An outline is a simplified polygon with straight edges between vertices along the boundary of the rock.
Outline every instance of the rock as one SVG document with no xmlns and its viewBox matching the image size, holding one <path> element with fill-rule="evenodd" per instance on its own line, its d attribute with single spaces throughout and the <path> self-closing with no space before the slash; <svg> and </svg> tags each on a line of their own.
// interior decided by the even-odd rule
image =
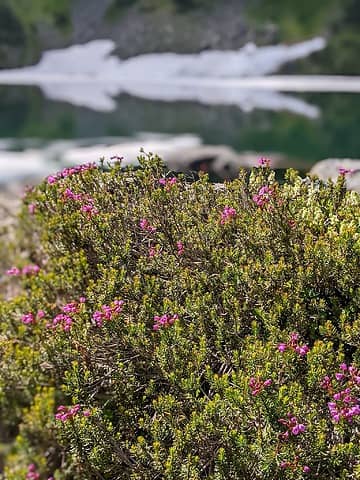
<svg viewBox="0 0 360 480">
<path fill-rule="evenodd" d="M 21 195 L 24 189 L 23 185 L 19 183 L 13 183 L 8 185 L 4 188 L 0 188 L 0 236 L 1 234 L 2 228 L 10 225 L 14 223 L 16 214 L 20 207 L 21 203 Z"/>
<path fill-rule="evenodd" d="M 360 193 L 360 159 L 325 159 L 315 164 L 310 171 L 310 174 L 318 176 L 322 180 L 328 180 L 330 177 L 333 181 L 338 177 L 340 168 L 344 168 L 350 170 L 350 172 L 346 174 L 346 185 L 348 189 L 356 191 Z"/>
<path fill-rule="evenodd" d="M 237 178 L 240 168 L 250 168 L 256 165 L 259 158 L 263 156 L 269 157 L 269 155 L 256 152 L 246 152 L 238 153 L 231 148 L 224 145 L 201 145 L 194 147 L 181 149 L 170 152 L 164 155 L 164 161 L 172 170 L 201 170 L 216 174 L 220 179 L 232 179 Z M 283 155 L 271 153 L 271 166 L 276 167 L 280 166 L 284 159 Z"/>
</svg>

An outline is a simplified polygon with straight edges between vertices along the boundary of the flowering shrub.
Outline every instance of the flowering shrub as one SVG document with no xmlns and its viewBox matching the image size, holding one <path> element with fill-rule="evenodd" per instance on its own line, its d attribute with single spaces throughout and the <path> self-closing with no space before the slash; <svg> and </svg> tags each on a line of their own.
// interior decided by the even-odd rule
<svg viewBox="0 0 360 480">
<path fill-rule="evenodd" d="M 238 179 L 219 187 L 209 183 L 206 175 L 190 184 L 183 175 L 170 176 L 158 158 L 140 157 L 141 169 L 122 169 L 119 163 L 110 168 L 74 168 L 52 176 L 27 193 L 16 234 L 18 258 L 12 259 L 6 281 L 17 286 L 14 297 L 0 300 L 0 441 L 8 443 L 4 456 L 4 479 L 105 480 L 190 480 L 360 479 L 359 344 L 360 340 L 359 195 L 345 190 L 343 174 L 333 183 L 325 184 L 316 179 L 302 179 L 293 171 L 288 172 L 284 183 L 278 184 L 266 158 L 251 173 L 241 172 Z M 25 273 L 10 268 L 24 263 L 40 267 Z"/>
</svg>

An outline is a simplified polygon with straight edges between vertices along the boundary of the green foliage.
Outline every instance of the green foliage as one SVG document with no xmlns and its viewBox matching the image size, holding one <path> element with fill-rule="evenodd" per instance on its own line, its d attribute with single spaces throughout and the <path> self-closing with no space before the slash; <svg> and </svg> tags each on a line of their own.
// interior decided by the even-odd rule
<svg viewBox="0 0 360 480">
<path fill-rule="evenodd" d="M 35 27 L 38 22 L 46 22 L 51 25 L 55 25 L 59 27 L 63 27 L 69 23 L 69 16 L 70 0 L 32 0 L 29 2 L 26 0 L 1 0 L 1 3 L 14 13 L 29 34 L 30 30 Z"/>
<path fill-rule="evenodd" d="M 304 0 L 301 2 L 294 0 L 257 0 L 249 4 L 249 8 L 252 18 L 272 21 L 279 26 L 280 34 L 288 40 L 301 40 L 304 36 L 324 34 L 333 23 L 339 20 L 342 20 L 351 4 L 351 0 L 318 0 L 314 2 L 310 0 Z"/>
<path fill-rule="evenodd" d="M 135 2 L 131 0 L 114 0 L 109 8 L 109 14 L 118 12 L 128 8 L 136 4 L 142 9 L 150 11 L 160 9 L 173 10 L 182 12 L 194 9 L 206 8 L 214 6 L 215 2 L 214 0 L 135 0 Z"/>
<path fill-rule="evenodd" d="M 0 303 L 0 426 L 13 439 L 5 461 L 5 480 L 22 480 L 33 462 L 41 479 L 72 480 L 91 479 L 171 480 L 286 479 L 317 478 L 321 480 L 359 479 L 359 416 L 334 422 L 327 404 L 335 391 L 344 387 L 345 381 L 333 379 L 341 364 L 359 366 L 360 317 L 359 222 L 360 195 L 346 191 L 343 175 L 334 183 L 325 184 L 316 179 L 303 180 L 293 171 L 288 171 L 285 182 L 279 185 L 269 167 L 255 168 L 250 175 L 243 170 L 236 181 L 219 186 L 209 183 L 206 175 L 190 184 L 182 174 L 173 183 L 158 157 L 140 156 L 141 169 L 122 169 L 120 164 L 45 181 L 27 195 L 19 223 L 17 240 L 31 262 L 42 266 L 39 274 L 10 280 L 22 284 L 19 296 Z M 80 296 L 86 298 L 75 306 L 69 330 L 53 320 L 66 303 L 77 302 Z M 289 413 L 306 431 L 287 436 L 284 423 Z M 307 346 L 310 352 L 301 354 L 288 341 L 293 332 L 299 333 L 299 346 Z M 54 419 L 59 406 L 77 406 L 62 419 Z M 116 299 L 125 303 L 106 320 L 104 305 L 114 309 Z M 167 326 L 154 327 L 155 317 L 166 315 Z M 320 386 L 326 374 L 331 378 L 333 391 Z M 22 323 L 22 314 L 34 313 L 33 322 Z M 359 385 L 347 381 L 355 395 L 359 396 Z M 259 192 L 265 185 L 270 193 L 265 198 Z M 288 344 L 282 353 L 277 345 Z M 261 386 L 254 392 L 252 381 Z"/>
</svg>

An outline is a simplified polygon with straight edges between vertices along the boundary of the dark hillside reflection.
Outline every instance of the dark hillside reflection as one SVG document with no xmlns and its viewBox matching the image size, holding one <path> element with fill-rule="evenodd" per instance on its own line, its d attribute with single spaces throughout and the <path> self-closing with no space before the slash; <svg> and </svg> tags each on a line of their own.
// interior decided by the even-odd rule
<svg viewBox="0 0 360 480">
<path fill-rule="evenodd" d="M 63 103 L 53 102 L 45 99 L 37 87 L 0 87 L 0 130 L 2 138 L 33 138 L 43 141 L 85 138 L 93 139 L 94 144 L 99 137 L 131 137 L 140 132 L 151 132 L 173 134 L 192 133 L 199 136 L 205 144 L 222 145 L 229 145 L 239 152 L 250 151 L 276 152 L 286 156 L 288 165 L 305 171 L 318 160 L 329 157 L 358 158 L 360 150 L 360 137 L 357 132 L 360 121 L 360 96 L 355 94 L 339 94 L 331 93 L 296 95 L 309 103 L 318 107 L 321 113 L 318 119 L 311 119 L 285 112 L 273 112 L 257 110 L 245 112 L 234 106 L 206 106 L 196 103 L 184 102 L 168 103 L 140 99 L 126 95 L 121 95 L 116 99 L 118 106 L 115 111 L 107 113 L 97 112 Z"/>
</svg>

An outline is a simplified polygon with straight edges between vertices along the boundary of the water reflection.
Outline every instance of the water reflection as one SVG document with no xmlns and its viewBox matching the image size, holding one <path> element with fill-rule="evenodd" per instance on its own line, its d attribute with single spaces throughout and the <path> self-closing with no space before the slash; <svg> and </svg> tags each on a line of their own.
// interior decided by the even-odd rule
<svg viewBox="0 0 360 480">
<path fill-rule="evenodd" d="M 181 101 L 195 101 L 203 104 L 216 105 L 234 105 L 245 111 L 250 111 L 256 108 L 275 110 L 287 110 L 310 117 L 316 117 L 319 112 L 314 106 L 308 105 L 300 99 L 278 93 L 281 89 L 290 90 L 287 85 L 295 79 L 277 77 L 275 86 L 273 78 L 262 79 L 263 75 L 275 72 L 284 64 L 307 56 L 325 47 L 325 39 L 315 38 L 298 44 L 257 47 L 251 43 L 238 50 L 221 51 L 213 50 L 192 54 L 159 53 L 140 55 L 123 61 L 110 53 L 117 47 L 112 40 L 95 40 L 83 45 L 75 45 L 63 49 L 44 52 L 39 63 L 33 66 L 0 71 L 0 84 L 11 85 L 39 85 L 46 97 L 53 100 L 65 101 L 76 106 L 84 106 L 90 109 L 107 112 L 116 109 L 115 96 L 125 93 L 142 98 L 168 102 Z M 303 76 L 296 81 L 302 85 L 310 82 Z"/>
</svg>

